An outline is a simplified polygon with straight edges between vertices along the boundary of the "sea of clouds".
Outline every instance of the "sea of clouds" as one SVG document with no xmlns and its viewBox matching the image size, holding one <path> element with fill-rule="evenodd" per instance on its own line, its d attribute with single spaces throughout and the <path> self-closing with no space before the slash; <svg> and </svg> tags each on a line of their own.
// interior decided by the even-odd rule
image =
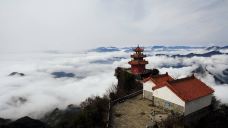
<svg viewBox="0 0 228 128">
<path fill-rule="evenodd" d="M 0 58 L 0 117 L 14 119 L 26 116 L 30 116 L 34 118 L 41 118 L 45 113 L 50 111 L 57 107 L 63 109 L 70 104 L 78 104 L 89 96 L 96 95 L 103 96 L 112 85 L 117 83 L 117 80 L 114 75 L 114 71 L 116 67 L 131 67 L 127 63 L 130 59 L 130 55 L 129 48 L 121 48 L 123 49 L 100 51 L 93 50 L 81 52 L 66 52 L 54 51 L 38 52 L 16 53 L 1 53 Z M 149 62 L 146 68 L 158 68 L 161 73 L 169 72 L 169 74 L 175 78 L 180 78 L 188 76 L 195 72 L 195 75 L 204 82 L 215 89 L 215 95 L 224 103 L 228 103 L 228 84 L 222 84 L 215 81 L 213 74 L 222 75 L 224 70 L 228 68 L 228 55 L 216 55 L 209 57 L 198 57 L 186 58 L 162 56 L 157 56 L 154 54 L 159 54 L 174 55 L 172 54 L 205 53 L 209 51 L 204 48 L 180 49 L 171 50 L 169 49 L 155 49 L 147 48 L 145 53 L 149 56 L 146 58 Z M 15 75 L 10 76 L 8 75 L 13 72 L 25 73 L 25 76 Z M 64 78 L 64 74 L 69 74 L 69 73 L 74 75 L 66 76 Z M 198 71 L 199 67 L 206 70 Z M 58 77 L 58 73 L 62 74 Z M 221 51 L 226 53 L 228 51 Z"/>
</svg>

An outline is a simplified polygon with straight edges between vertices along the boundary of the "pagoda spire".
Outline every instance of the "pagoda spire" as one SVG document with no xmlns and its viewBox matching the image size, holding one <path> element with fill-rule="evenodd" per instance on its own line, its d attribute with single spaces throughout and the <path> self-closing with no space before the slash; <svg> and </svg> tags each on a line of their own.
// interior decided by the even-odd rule
<svg viewBox="0 0 228 128">
<path fill-rule="evenodd" d="M 148 61 L 144 60 L 144 56 L 145 57 L 147 56 L 143 54 L 144 49 L 138 45 L 137 47 L 132 50 L 135 52 L 133 55 L 131 55 L 132 60 L 128 62 L 131 66 L 131 72 L 134 74 L 142 74 L 145 70 L 145 68 L 146 70 L 145 65 L 148 64 Z"/>
</svg>

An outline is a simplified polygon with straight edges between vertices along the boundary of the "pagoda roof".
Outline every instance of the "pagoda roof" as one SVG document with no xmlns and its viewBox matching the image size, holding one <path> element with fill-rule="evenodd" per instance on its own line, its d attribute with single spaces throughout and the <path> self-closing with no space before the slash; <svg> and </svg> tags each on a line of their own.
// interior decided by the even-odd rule
<svg viewBox="0 0 228 128">
<path fill-rule="evenodd" d="M 127 62 L 132 65 L 144 64 L 148 64 L 148 61 L 144 60 L 134 60 Z"/>
<path fill-rule="evenodd" d="M 138 46 L 133 50 L 136 52 L 143 52 L 144 50 L 145 49 Z"/>
<path fill-rule="evenodd" d="M 147 56 L 143 54 L 138 54 L 134 53 L 136 54 L 131 55 L 131 58 L 142 58 Z"/>
</svg>

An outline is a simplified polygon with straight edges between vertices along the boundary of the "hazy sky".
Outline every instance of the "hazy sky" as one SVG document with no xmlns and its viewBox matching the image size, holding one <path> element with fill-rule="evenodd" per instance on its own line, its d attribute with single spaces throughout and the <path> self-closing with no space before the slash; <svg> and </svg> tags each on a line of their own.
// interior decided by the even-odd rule
<svg viewBox="0 0 228 128">
<path fill-rule="evenodd" d="M 161 44 L 170 45 L 226 45 L 228 40 L 228 0 L 143 0 L 0 0 L 0 51 L 22 51 L 45 50 L 77 50 L 91 48 L 101 46 L 135 46 L 136 44 L 147 45 L 157 45 Z"/>
</svg>

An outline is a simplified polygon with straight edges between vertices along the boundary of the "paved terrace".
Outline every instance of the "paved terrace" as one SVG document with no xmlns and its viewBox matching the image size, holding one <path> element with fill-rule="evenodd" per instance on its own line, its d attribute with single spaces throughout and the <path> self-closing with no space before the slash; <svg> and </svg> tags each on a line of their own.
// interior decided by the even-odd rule
<svg viewBox="0 0 228 128">
<path fill-rule="evenodd" d="M 164 110 L 160 108 L 158 108 L 152 105 L 152 103 L 150 100 L 144 99 L 142 98 L 142 94 L 130 99 L 127 99 L 125 102 L 119 103 L 113 106 L 112 123 L 113 128 L 144 128 L 153 122 L 153 121 L 158 122 L 165 120 L 170 112 Z M 156 113 L 155 116 L 152 116 L 154 112 Z"/>
</svg>

